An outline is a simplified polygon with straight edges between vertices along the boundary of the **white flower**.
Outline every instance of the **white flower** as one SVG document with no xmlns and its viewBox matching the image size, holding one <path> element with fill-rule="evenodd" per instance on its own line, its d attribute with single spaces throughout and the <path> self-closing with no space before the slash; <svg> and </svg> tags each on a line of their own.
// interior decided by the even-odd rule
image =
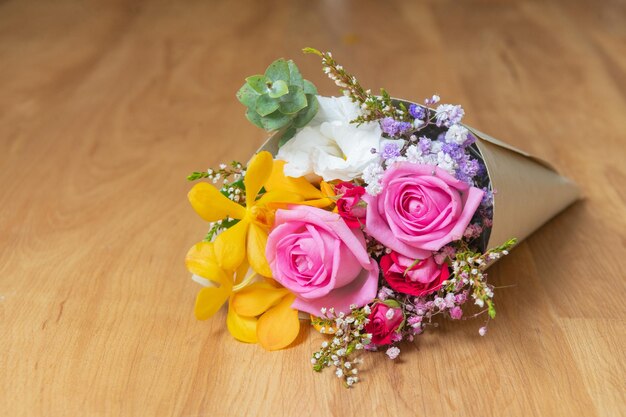
<svg viewBox="0 0 626 417">
<path fill-rule="evenodd" d="M 447 143 L 453 143 L 458 145 L 462 145 L 463 143 L 467 141 L 469 132 L 468 129 L 460 125 L 451 125 L 446 133 L 444 138 Z"/>
<path fill-rule="evenodd" d="M 454 175 L 455 171 L 458 166 L 456 162 L 452 159 L 450 155 L 440 151 L 437 155 L 437 165 L 442 169 L 453 175 Z"/>
<path fill-rule="evenodd" d="M 395 359 L 399 356 L 400 352 L 400 349 L 394 346 L 387 349 L 386 353 L 389 358 L 393 360 L 394 359 Z"/>
<path fill-rule="evenodd" d="M 320 110 L 311 123 L 298 132 L 293 138 L 280 148 L 276 158 L 286 161 L 284 172 L 286 176 L 297 177 L 315 174 L 327 181 L 337 179 L 347 181 L 361 176 L 365 168 L 370 164 L 379 159 L 378 155 L 372 153 L 371 149 L 378 150 L 380 146 L 382 132 L 377 122 L 358 125 L 349 123 L 361 114 L 360 108 L 347 97 L 331 98 L 318 96 Z"/>
</svg>

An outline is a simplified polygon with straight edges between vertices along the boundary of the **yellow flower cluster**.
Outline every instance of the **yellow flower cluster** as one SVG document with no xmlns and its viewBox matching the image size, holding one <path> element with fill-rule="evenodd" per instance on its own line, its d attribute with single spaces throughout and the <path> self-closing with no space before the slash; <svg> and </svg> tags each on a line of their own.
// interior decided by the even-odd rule
<svg viewBox="0 0 626 417">
<path fill-rule="evenodd" d="M 236 224 L 220 234 L 213 242 L 200 242 L 192 247 L 186 256 L 186 264 L 189 271 L 212 282 L 214 286 L 204 287 L 198 294 L 195 306 L 195 316 L 204 321 L 213 315 L 228 301 L 227 328 L 236 339 L 249 343 L 258 343 L 267 350 L 277 350 L 289 346 L 298 335 L 300 327 L 297 310 L 290 308 L 295 296 L 271 278 L 272 274 L 265 255 L 268 234 L 273 224 L 275 210 L 294 204 L 304 204 L 322 208 L 333 204 L 333 190 L 329 184 L 322 183 L 320 190 L 303 178 L 286 177 L 283 172 L 284 161 L 274 161 L 270 152 L 263 151 L 254 156 L 249 163 L 244 180 L 246 199 L 244 206 L 232 201 L 221 193 L 219 189 L 209 183 L 197 183 L 188 194 L 193 209 L 206 221 L 213 222 L 229 217 L 238 220 Z M 264 188 L 265 192 L 259 195 Z"/>
</svg>

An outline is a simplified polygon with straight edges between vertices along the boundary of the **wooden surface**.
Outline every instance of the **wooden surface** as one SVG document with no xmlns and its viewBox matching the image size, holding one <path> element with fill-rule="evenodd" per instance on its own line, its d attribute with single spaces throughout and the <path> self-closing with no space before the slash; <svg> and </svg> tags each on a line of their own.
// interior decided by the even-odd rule
<svg viewBox="0 0 626 417">
<path fill-rule="evenodd" d="M 133 2 L 0 1 L 0 414 L 4 416 L 449 416 L 626 416 L 626 307 L 626 7 L 623 1 L 518 2 L 514 1 L 255 1 Z M 307 361 L 322 337 L 304 328 L 294 348 L 274 353 L 234 341 L 226 331 L 223 312 L 210 322 L 196 322 L 191 311 L 198 286 L 190 280 L 182 261 L 187 248 L 204 236 L 206 226 L 186 203 L 186 174 L 233 159 L 246 160 L 264 139 L 264 134 L 246 122 L 234 94 L 245 76 L 258 72 L 277 56 L 292 57 L 325 95 L 336 91 L 322 75 L 317 59 L 298 53 L 306 45 L 329 50 L 368 87 L 385 86 L 393 95 L 418 100 L 436 91 L 447 101 L 464 104 L 469 124 L 547 160 L 580 184 L 586 198 L 550 222 L 491 270 L 492 282 L 505 287 L 496 293 L 499 315 L 484 339 L 476 334 L 481 322 L 448 323 L 403 348 L 402 360 L 395 364 L 382 355 L 367 355 L 360 386 L 345 391 L 331 373 L 313 374 Z"/>
</svg>

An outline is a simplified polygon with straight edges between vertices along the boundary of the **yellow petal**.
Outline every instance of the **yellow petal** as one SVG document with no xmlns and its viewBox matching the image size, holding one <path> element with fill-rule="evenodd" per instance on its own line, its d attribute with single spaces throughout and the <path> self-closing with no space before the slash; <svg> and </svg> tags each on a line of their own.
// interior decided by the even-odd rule
<svg viewBox="0 0 626 417">
<path fill-rule="evenodd" d="M 195 211 L 205 220 L 211 222 L 223 219 L 229 216 L 236 219 L 240 219 L 244 217 L 246 213 L 246 209 L 240 205 L 227 198 L 215 187 L 207 183 L 202 182 L 195 185 L 188 194 L 188 198 Z"/>
<path fill-rule="evenodd" d="M 255 155 L 248 164 L 244 181 L 246 192 L 246 201 L 247 207 L 251 207 L 253 204 L 260 190 L 266 182 L 272 171 L 273 159 L 271 154 L 265 150 Z"/>
<path fill-rule="evenodd" d="M 272 307 L 286 295 L 290 292 L 284 288 L 278 288 L 266 282 L 257 282 L 242 289 L 234 294 L 231 302 L 231 306 L 237 314 L 250 317 L 258 316 L 265 312 Z"/>
<path fill-rule="evenodd" d="M 320 208 L 325 208 L 333 204 L 334 202 L 332 199 L 328 198 L 319 198 L 321 199 L 310 200 L 304 201 L 306 202 L 297 203 L 297 204 Z"/>
<path fill-rule="evenodd" d="M 334 188 L 331 184 L 323 180 L 320 184 L 321 194 L 327 197 L 332 197 L 336 195 Z"/>
<path fill-rule="evenodd" d="M 315 186 L 310 183 L 303 177 L 296 178 L 292 177 L 288 177 L 284 175 L 284 169 L 285 161 L 275 160 L 270 178 L 265 182 L 265 187 L 268 191 L 281 190 L 294 194 L 299 194 L 304 200 L 313 199 L 317 199 L 322 196 L 321 192 Z"/>
<path fill-rule="evenodd" d="M 249 229 L 247 237 L 247 254 L 250 265 L 258 274 L 267 277 L 272 277 L 272 273 L 265 254 L 267 243 L 268 235 L 266 231 L 255 223 L 251 223 Z"/>
<path fill-rule="evenodd" d="M 241 264 L 237 269 L 235 273 L 235 277 L 234 282 L 236 284 L 240 284 L 248 276 L 248 272 L 250 268 L 249 263 L 244 260 L 245 261 L 241 263 Z"/>
<path fill-rule="evenodd" d="M 237 314 L 232 307 L 229 307 L 227 318 L 227 327 L 232 336 L 237 340 L 248 343 L 257 343 L 257 319 L 252 317 L 245 317 Z"/>
<path fill-rule="evenodd" d="M 206 320 L 215 314 L 227 300 L 230 294 L 230 289 L 224 286 L 219 287 L 205 287 L 200 290 L 197 296 L 194 311 L 195 315 L 198 320 Z"/>
<path fill-rule="evenodd" d="M 293 302 L 295 297 L 292 295 L 288 295 L 277 305 L 269 310 L 259 318 L 257 325 L 257 335 L 259 344 L 264 348 L 269 351 L 282 349 L 288 346 L 295 340 L 298 335 L 300 327 L 300 323 L 298 317 L 298 311 L 291 308 Z"/>
<path fill-rule="evenodd" d="M 207 242 L 199 242 L 191 248 L 188 252 L 185 260 L 188 270 L 192 273 L 222 285 L 228 286 L 232 286 L 232 280 L 219 265 L 215 256 L 213 243 Z"/>
<path fill-rule="evenodd" d="M 246 235 L 250 224 L 248 219 L 243 219 L 227 230 L 218 235 L 214 242 L 215 254 L 220 266 L 225 269 L 233 271 L 237 269 L 245 258 Z"/>
<path fill-rule="evenodd" d="M 261 206 L 265 205 L 270 206 L 275 203 L 285 204 L 289 204 L 296 203 L 303 201 L 303 198 L 299 195 L 288 191 L 282 190 L 274 190 L 265 193 L 256 203 L 257 206 Z"/>
</svg>

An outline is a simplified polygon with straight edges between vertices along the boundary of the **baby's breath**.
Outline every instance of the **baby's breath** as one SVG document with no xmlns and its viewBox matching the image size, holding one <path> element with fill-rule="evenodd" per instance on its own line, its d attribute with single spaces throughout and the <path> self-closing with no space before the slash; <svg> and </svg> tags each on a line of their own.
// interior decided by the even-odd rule
<svg viewBox="0 0 626 417">
<path fill-rule="evenodd" d="M 352 305 L 350 314 L 335 313 L 334 309 L 322 309 L 320 317 L 313 318 L 312 323 L 317 326 L 321 326 L 327 331 L 321 332 L 335 335 L 331 341 L 324 341 L 321 345 L 321 349 L 313 354 L 311 362 L 315 371 L 320 372 L 327 367 L 334 367 L 336 376 L 341 379 L 346 387 L 351 387 L 359 381 L 357 365 L 361 363 L 360 358 L 354 358 L 357 351 L 361 350 L 370 343 L 371 335 L 363 332 L 364 327 L 368 322 L 369 309 L 362 308 Z M 325 329 L 332 329 L 331 332 Z"/>
</svg>

